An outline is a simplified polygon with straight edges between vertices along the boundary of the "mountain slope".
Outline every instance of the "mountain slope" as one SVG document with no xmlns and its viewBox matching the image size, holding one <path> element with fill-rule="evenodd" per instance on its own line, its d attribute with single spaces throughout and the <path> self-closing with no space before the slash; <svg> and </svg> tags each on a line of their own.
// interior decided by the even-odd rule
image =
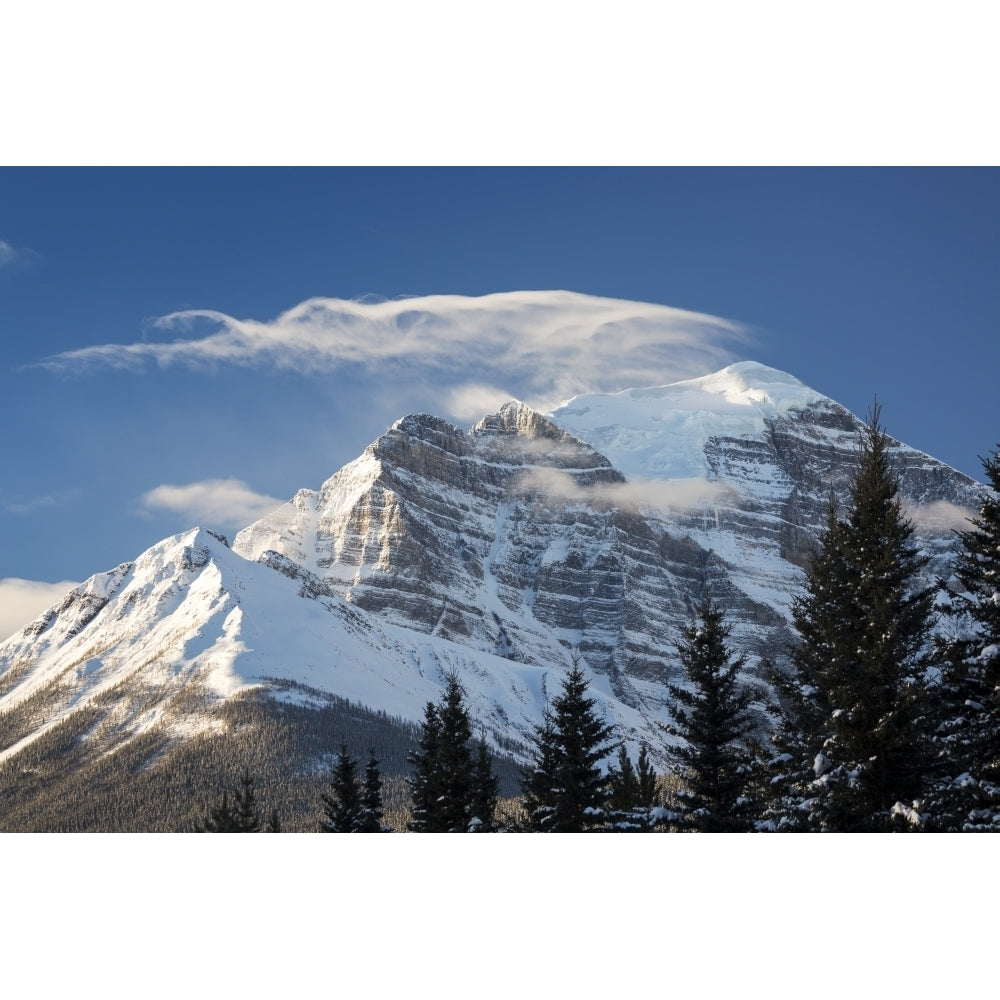
<svg viewBox="0 0 1000 1000">
<path fill-rule="evenodd" d="M 233 548 L 252 559 L 271 548 L 310 568 L 347 599 L 395 623 L 528 663 L 560 662 L 570 648 L 580 649 L 592 669 L 606 677 L 617 698 L 646 712 L 662 710 L 662 682 L 678 679 L 670 663 L 674 638 L 708 584 L 735 620 L 734 636 L 757 655 L 773 654 L 789 640 L 787 608 L 804 578 L 802 569 L 824 523 L 831 489 L 844 498 L 853 469 L 860 420 L 788 375 L 746 362 L 705 378 L 666 387 L 576 398 L 545 418 L 513 403 L 466 433 L 434 417 L 407 417 L 315 492 L 303 491 L 283 509 L 240 532 Z M 921 541 L 936 558 L 932 572 L 945 572 L 953 519 L 976 506 L 979 485 L 925 455 L 899 444 L 893 449 L 902 477 L 902 490 L 921 526 Z"/>
<path fill-rule="evenodd" d="M 500 737 L 524 735 L 541 713 L 544 670 L 481 652 L 474 653 L 436 636 L 423 636 L 383 622 L 339 597 L 317 577 L 270 551 L 258 563 L 244 560 L 211 532 L 195 529 L 157 544 L 135 561 L 89 579 L 1 648 L 6 667 L 0 690 L 0 714 L 24 717 L 24 736 L 8 743 L 0 755 L 1 764 L 74 711 L 116 696 L 100 726 L 106 737 L 119 732 L 123 741 L 156 726 L 172 734 L 185 735 L 213 727 L 211 708 L 240 692 L 258 688 L 279 699 L 309 705 L 323 703 L 323 692 L 376 708 L 398 718 L 418 722 L 426 701 L 436 698 L 449 671 L 461 672 L 477 717 Z"/>
<path fill-rule="evenodd" d="M 524 758 L 526 740 L 574 655 L 582 656 L 605 715 L 634 750 L 645 739 L 661 769 L 669 764 L 669 746 L 657 723 L 665 717 L 667 683 L 680 681 L 673 645 L 707 585 L 734 625 L 733 640 L 751 652 L 750 669 L 790 641 L 788 609 L 825 516 L 830 491 L 843 498 L 852 472 L 860 421 L 849 412 L 784 373 L 746 362 L 701 379 L 664 387 L 574 398 L 547 417 L 510 402 L 467 432 L 428 414 L 405 417 L 317 490 L 300 490 L 286 506 L 239 532 L 231 549 L 220 536 L 197 528 L 158 543 L 135 561 L 91 578 L 0 648 L 0 807 L 24 799 L 18 788 L 63 760 L 62 780 L 71 782 L 70 770 L 126 760 L 133 776 L 164 772 L 194 745 L 205 750 L 185 773 L 211 771 L 226 740 L 243 744 L 280 791 L 280 773 L 316 774 L 336 747 L 348 703 L 382 712 L 393 733 L 386 751 L 401 770 L 409 730 L 453 670 L 466 688 L 474 720 L 494 748 Z M 980 485 L 901 443 L 893 453 L 934 574 L 948 573 L 953 521 L 978 503 Z M 280 734 L 299 718 L 297 744 Z M 257 746 L 244 741 L 254 729 L 270 735 Z"/>
</svg>

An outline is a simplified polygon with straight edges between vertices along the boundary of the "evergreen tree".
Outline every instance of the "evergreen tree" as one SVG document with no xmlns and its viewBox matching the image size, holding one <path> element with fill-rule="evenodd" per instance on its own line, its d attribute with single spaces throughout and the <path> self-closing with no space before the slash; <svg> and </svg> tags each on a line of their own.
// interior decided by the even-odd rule
<svg viewBox="0 0 1000 1000">
<path fill-rule="evenodd" d="M 623 812 L 629 812 L 638 806 L 639 794 L 639 786 L 638 777 L 624 744 L 619 747 L 617 766 L 609 766 L 608 777 L 608 805 L 611 810 Z"/>
<path fill-rule="evenodd" d="M 545 706 L 542 723 L 534 729 L 535 759 L 529 769 L 521 771 L 522 798 L 521 803 L 528 817 L 527 826 L 531 832 L 546 832 L 551 828 L 555 813 L 554 803 L 559 790 L 556 777 L 560 752 L 554 718 L 548 705 Z"/>
<path fill-rule="evenodd" d="M 1000 445 L 990 457 L 981 459 L 993 492 L 985 498 L 971 529 L 960 533 L 962 546 L 954 567 L 959 590 L 951 595 L 947 609 L 952 635 L 938 642 L 942 679 L 936 694 L 939 722 L 933 737 L 935 753 L 935 780 L 928 807 L 931 829 L 951 831 L 1000 831 L 1000 593 Z"/>
<path fill-rule="evenodd" d="M 656 774 L 650 763 L 646 744 L 642 742 L 637 762 L 638 803 L 643 809 L 650 810 L 656 806 Z"/>
<path fill-rule="evenodd" d="M 239 778 L 240 788 L 234 795 L 234 803 L 230 805 L 228 792 L 224 791 L 221 801 L 217 806 L 211 808 L 208 816 L 202 824 L 196 827 L 196 832 L 215 832 L 219 833 L 240 832 L 260 832 L 262 828 L 261 817 L 255 801 L 254 781 L 247 770 Z"/>
<path fill-rule="evenodd" d="M 378 761 L 374 754 L 374 750 L 370 750 L 365 772 L 364 782 L 361 796 L 362 808 L 362 816 L 359 832 L 373 833 L 378 832 L 385 832 L 382 823 L 383 806 L 382 793 L 382 780 Z"/>
<path fill-rule="evenodd" d="M 261 815 L 256 803 L 254 780 L 246 769 L 239 778 L 240 788 L 234 795 L 235 806 L 234 813 L 236 824 L 238 828 L 237 832 L 260 832 L 262 828 Z"/>
<path fill-rule="evenodd" d="M 412 799 L 412 817 L 408 829 L 420 832 L 463 832 L 468 830 L 472 818 L 478 818 L 488 828 L 492 828 L 495 808 L 491 765 L 483 747 L 483 755 L 478 762 L 473 762 L 471 746 L 471 724 L 460 681 L 454 673 L 448 677 L 444 694 L 439 704 L 427 703 L 417 750 L 409 759 L 415 769 L 409 780 Z M 489 814 L 474 817 L 474 808 Z"/>
<path fill-rule="evenodd" d="M 571 669 L 564 679 L 561 694 L 553 700 L 551 712 L 536 731 L 536 765 L 522 776 L 524 800 L 531 829 L 555 832 L 582 832 L 594 829 L 605 822 L 604 794 L 605 778 L 599 765 L 610 751 L 613 728 L 602 721 L 595 710 L 595 700 L 586 696 L 587 682 L 579 661 L 576 657 Z"/>
<path fill-rule="evenodd" d="M 931 629 L 932 589 L 918 587 L 918 576 L 927 564 L 912 541 L 913 525 L 903 516 L 898 481 L 889 455 L 889 439 L 880 425 L 880 408 L 876 402 L 860 440 L 858 465 L 850 488 L 850 510 L 846 518 L 839 518 L 832 498 L 826 528 L 808 574 L 807 592 L 793 603 L 793 619 L 800 641 L 790 652 L 792 673 L 775 679 L 783 705 L 773 739 L 778 752 L 770 785 L 769 828 L 875 831 L 897 828 L 916 818 L 912 805 L 921 793 L 928 767 L 927 740 L 926 660 L 922 652 Z"/>
<path fill-rule="evenodd" d="M 644 802 L 639 775 L 623 743 L 619 749 L 617 764 L 609 766 L 607 778 L 606 829 L 615 832 L 645 832 L 651 830 L 654 824 L 652 812 L 652 795 L 647 792 L 649 803 Z M 649 767 L 644 744 L 640 751 L 640 759 L 647 771 Z"/>
<path fill-rule="evenodd" d="M 442 783 L 438 757 L 439 735 L 439 724 L 437 706 L 432 702 L 427 702 L 418 742 L 418 749 L 407 757 L 414 769 L 408 780 L 412 802 L 408 829 L 413 832 L 438 832 L 439 828 L 436 813 L 436 804 L 439 798 Z"/>
<path fill-rule="evenodd" d="M 464 701 L 464 693 L 456 674 L 451 674 L 447 680 L 444 696 L 438 707 L 438 764 L 441 777 L 440 795 L 436 804 L 437 823 L 443 832 L 464 832 L 471 818 L 471 800 L 473 788 L 473 766 L 470 745 L 472 733 L 470 719 Z"/>
<path fill-rule="evenodd" d="M 331 768 L 330 783 L 330 794 L 323 794 L 324 816 L 321 822 L 322 832 L 343 833 L 359 832 L 363 822 L 362 794 L 357 775 L 357 762 L 348 752 L 346 742 L 342 742 L 336 762 Z"/>
<path fill-rule="evenodd" d="M 683 740 L 674 752 L 681 765 L 681 776 L 686 787 L 677 795 L 679 810 L 678 825 L 683 829 L 704 832 L 734 832 L 752 829 L 754 810 L 749 794 L 756 760 L 749 747 L 754 727 L 750 706 L 759 692 L 739 679 L 746 662 L 745 653 L 734 657 L 726 642 L 732 629 L 724 624 L 724 615 L 706 592 L 695 620 L 687 627 L 677 652 L 690 686 L 685 688 L 669 684 L 673 722 L 663 728 Z"/>
<path fill-rule="evenodd" d="M 470 829 L 476 832 L 494 832 L 494 821 L 499 799 L 499 779 L 494 773 L 485 740 L 480 738 L 477 747 L 475 760 L 473 764 Z"/>
<path fill-rule="evenodd" d="M 214 832 L 219 833 L 240 832 L 237 826 L 234 811 L 229 802 L 228 792 L 224 791 L 220 803 L 211 808 L 208 815 L 202 824 L 196 826 L 196 832 Z"/>
</svg>

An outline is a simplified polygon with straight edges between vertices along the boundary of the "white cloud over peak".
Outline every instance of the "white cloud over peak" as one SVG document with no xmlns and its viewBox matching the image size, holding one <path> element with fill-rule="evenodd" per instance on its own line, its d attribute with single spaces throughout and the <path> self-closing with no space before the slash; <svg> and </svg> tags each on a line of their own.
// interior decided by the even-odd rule
<svg viewBox="0 0 1000 1000">
<path fill-rule="evenodd" d="M 178 513 L 186 517 L 191 524 L 199 524 L 212 528 L 239 529 L 259 519 L 282 505 L 286 501 L 255 492 L 243 480 L 230 479 L 210 479 L 181 486 L 163 484 L 144 494 L 140 499 L 145 507 Z"/>
<path fill-rule="evenodd" d="M 322 375 L 351 364 L 378 374 L 387 366 L 401 366 L 405 373 L 457 388 L 453 404 L 468 411 L 473 392 L 501 384 L 509 387 L 504 399 L 514 394 L 536 406 L 553 405 L 574 394 L 669 382 L 714 370 L 732 360 L 731 349 L 748 339 L 746 328 L 728 320 L 666 306 L 559 291 L 519 291 L 480 296 L 438 295 L 382 301 L 356 301 L 328 298 L 310 298 L 270 321 L 236 318 L 214 310 L 186 310 L 155 321 L 149 333 L 173 334 L 175 338 L 87 347 L 46 358 L 38 364 L 53 371 L 77 373 L 91 369 L 143 370 L 150 364 L 210 370 L 224 364 Z"/>
<path fill-rule="evenodd" d="M 58 602 L 71 590 L 78 585 L 76 582 L 66 581 L 51 583 L 14 578 L 0 579 L 0 641 L 9 637 L 27 625 L 43 612 Z"/>
<path fill-rule="evenodd" d="M 487 414 L 495 412 L 505 403 L 513 399 L 512 394 L 502 389 L 487 385 L 473 383 L 469 383 L 450 389 L 443 401 L 443 408 L 451 416 L 461 421 L 475 422 Z"/>
<path fill-rule="evenodd" d="M 594 501 L 622 507 L 635 506 L 662 510 L 695 510 L 720 505 L 733 505 L 739 500 L 739 492 L 731 485 L 701 478 L 690 478 L 663 480 L 636 479 L 623 483 L 609 483 L 579 486 L 570 474 L 557 469 L 533 469 L 522 476 L 519 487 L 523 490 L 539 490 L 547 495 L 570 501 Z"/>
</svg>

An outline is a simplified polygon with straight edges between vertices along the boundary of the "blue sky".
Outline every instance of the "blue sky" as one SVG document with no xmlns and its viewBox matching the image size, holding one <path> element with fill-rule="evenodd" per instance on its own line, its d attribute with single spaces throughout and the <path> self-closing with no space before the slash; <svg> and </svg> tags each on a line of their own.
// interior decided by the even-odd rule
<svg viewBox="0 0 1000 1000">
<path fill-rule="evenodd" d="M 1000 437 L 996 376 L 1000 359 L 1000 172 L 995 169 L 544 169 L 0 169 L 0 320 L 4 334 L 0 389 L 5 427 L 0 495 L 0 580 L 75 582 L 137 555 L 163 536 L 211 520 L 227 532 L 303 487 L 315 487 L 408 411 L 429 410 L 466 423 L 508 394 L 542 406 L 577 391 L 660 384 L 749 357 L 784 370 L 863 415 L 877 392 L 890 433 L 972 475 Z M 628 300 L 685 312 L 631 306 L 629 349 L 599 357 L 579 348 L 592 329 L 609 318 L 600 299 Z M 569 290 L 591 299 L 484 300 L 485 312 L 460 299 L 521 290 Z M 413 310 L 380 300 L 429 296 L 413 329 L 384 317 Z M 553 351 L 551 317 L 561 308 L 570 328 Z M 501 344 L 488 335 L 498 322 L 509 328 Z"/>
</svg>

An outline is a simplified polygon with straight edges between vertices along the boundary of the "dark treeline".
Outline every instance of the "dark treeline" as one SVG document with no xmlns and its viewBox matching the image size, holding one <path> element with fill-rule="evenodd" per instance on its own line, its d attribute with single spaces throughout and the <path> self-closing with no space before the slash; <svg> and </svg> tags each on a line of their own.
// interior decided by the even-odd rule
<svg viewBox="0 0 1000 1000">
<path fill-rule="evenodd" d="M 341 699 L 289 685 L 286 695 L 306 701 L 303 705 L 247 692 L 218 705 L 194 690 L 179 717 L 187 722 L 193 712 L 203 715 L 204 731 L 192 737 L 175 738 L 169 717 L 126 742 L 111 728 L 106 739 L 97 736 L 118 703 L 113 691 L 62 721 L 0 766 L 0 832 L 96 831 L 183 832 L 201 827 L 225 794 L 232 805 L 244 774 L 251 776 L 265 827 L 276 809 L 283 832 L 317 831 L 330 769 L 343 742 L 359 757 L 373 749 L 383 768 L 383 806 L 388 817 L 406 817 L 409 799 L 405 781 L 408 754 L 417 746 L 417 726 Z M 515 774 L 514 764 L 499 758 L 497 766 L 506 776 Z"/>
</svg>

